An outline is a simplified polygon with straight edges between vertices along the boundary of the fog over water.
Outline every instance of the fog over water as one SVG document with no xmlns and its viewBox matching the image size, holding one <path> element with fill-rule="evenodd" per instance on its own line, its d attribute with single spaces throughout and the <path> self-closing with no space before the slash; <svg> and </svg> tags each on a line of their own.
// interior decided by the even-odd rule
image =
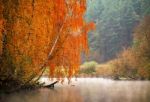
<svg viewBox="0 0 150 102">
<path fill-rule="evenodd" d="M 78 78 L 76 79 L 72 79 L 72 80 L 71 84 L 67 85 L 67 79 L 63 84 L 63 85 L 60 83 L 56 84 L 54 89 L 43 88 L 32 91 L 22 91 L 7 95 L 1 95 L 0 102 L 150 102 L 150 82 L 148 81 L 114 81 L 109 79 L 97 78 Z M 52 82 L 50 80 L 46 78 L 42 78 L 41 81 L 45 81 L 47 85 L 48 84 Z"/>
</svg>

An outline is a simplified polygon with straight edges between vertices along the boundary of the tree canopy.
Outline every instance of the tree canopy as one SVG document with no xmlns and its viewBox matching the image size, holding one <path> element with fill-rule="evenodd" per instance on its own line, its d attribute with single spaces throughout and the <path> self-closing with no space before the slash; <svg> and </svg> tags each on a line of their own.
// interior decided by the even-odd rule
<svg viewBox="0 0 150 102">
<path fill-rule="evenodd" d="M 80 54 L 83 50 L 87 54 L 88 52 L 87 33 L 91 28 L 95 28 L 93 23 L 87 23 L 84 19 L 84 15 L 86 8 L 86 0 L 6 0 L 1 0 L 0 3 L 0 67 L 0 79 L 3 83 L 6 80 L 14 80 L 19 81 L 20 84 L 28 84 L 36 80 L 34 79 L 41 75 L 45 69 L 50 68 L 50 77 L 53 77 L 55 68 L 58 67 L 62 67 L 66 70 L 68 74 L 66 76 L 70 78 L 73 75 L 77 72 L 79 67 L 80 61 Z M 56 73 L 56 77 L 62 77 L 61 68 L 59 68 L 60 71 Z"/>
</svg>

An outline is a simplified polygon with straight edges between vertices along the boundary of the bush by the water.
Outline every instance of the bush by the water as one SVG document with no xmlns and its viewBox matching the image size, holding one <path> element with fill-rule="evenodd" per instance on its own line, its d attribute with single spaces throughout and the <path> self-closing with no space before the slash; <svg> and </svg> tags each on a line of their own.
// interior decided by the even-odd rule
<svg viewBox="0 0 150 102">
<path fill-rule="evenodd" d="M 97 65 L 98 65 L 98 63 L 94 61 L 89 61 L 91 62 L 84 62 L 80 67 L 80 72 L 78 73 L 82 74 L 80 73 L 91 74 L 97 71 L 95 70 Z"/>
</svg>

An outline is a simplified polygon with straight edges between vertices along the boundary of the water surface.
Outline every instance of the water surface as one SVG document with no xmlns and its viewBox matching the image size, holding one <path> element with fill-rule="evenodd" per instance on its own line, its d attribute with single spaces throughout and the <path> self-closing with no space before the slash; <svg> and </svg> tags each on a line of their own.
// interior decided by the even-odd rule
<svg viewBox="0 0 150 102">
<path fill-rule="evenodd" d="M 150 102 L 150 82 L 148 81 L 114 81 L 109 79 L 97 78 L 78 78 L 77 81 L 74 79 L 72 79 L 72 83 L 68 85 L 66 80 L 63 85 L 60 83 L 56 84 L 54 89 L 51 89 L 43 88 L 32 91 L 25 91 L 17 92 L 12 94 L 6 95 L 1 95 L 0 98 L 0 102 Z M 52 82 L 50 80 L 46 78 L 42 78 L 41 81 L 45 81 L 47 85 L 48 84 Z"/>
</svg>

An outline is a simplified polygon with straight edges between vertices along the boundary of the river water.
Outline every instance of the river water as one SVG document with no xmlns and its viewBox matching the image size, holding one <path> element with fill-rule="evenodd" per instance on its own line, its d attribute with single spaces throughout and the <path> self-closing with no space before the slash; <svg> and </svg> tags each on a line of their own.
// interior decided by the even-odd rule
<svg viewBox="0 0 150 102">
<path fill-rule="evenodd" d="M 22 91 L 11 94 L 3 95 L 0 96 L 0 102 L 150 102 L 150 81 L 114 81 L 109 79 L 97 78 L 80 78 L 74 79 L 73 77 L 71 84 L 67 85 L 67 79 L 63 84 L 63 85 L 60 83 L 56 84 L 54 89 L 43 88 L 31 91 Z M 46 84 L 48 84 L 52 82 L 50 80 L 46 78 L 42 78 L 41 81 L 42 82 L 46 82 Z"/>
</svg>

